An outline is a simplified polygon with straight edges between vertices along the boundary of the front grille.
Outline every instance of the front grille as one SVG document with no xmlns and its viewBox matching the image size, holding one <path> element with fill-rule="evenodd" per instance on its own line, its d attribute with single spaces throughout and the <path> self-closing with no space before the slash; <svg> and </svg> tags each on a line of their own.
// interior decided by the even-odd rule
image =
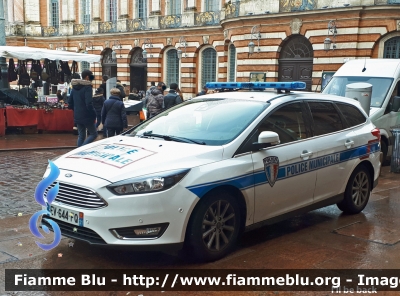
<svg viewBox="0 0 400 296">
<path fill-rule="evenodd" d="M 59 182 L 59 191 L 55 200 L 55 201 L 75 207 L 79 208 L 88 209 L 96 209 L 101 208 L 107 206 L 107 203 L 92 190 L 86 188 L 73 185 L 61 182 Z M 53 183 L 53 184 L 46 188 L 44 195 L 46 197 L 48 190 L 55 186 L 56 182 Z"/>
<path fill-rule="evenodd" d="M 44 214 L 42 219 L 41 221 L 42 225 L 46 225 L 49 229 L 53 231 L 52 227 L 51 226 L 47 221 L 43 219 L 44 218 L 51 220 L 52 220 L 59 225 L 61 232 L 62 235 L 72 238 L 81 240 L 86 241 L 92 244 L 106 244 L 106 242 L 94 231 L 90 229 L 83 227 L 71 224 L 55 219 L 52 218 Z M 74 228 L 76 228 L 76 231 L 74 231 Z"/>
</svg>

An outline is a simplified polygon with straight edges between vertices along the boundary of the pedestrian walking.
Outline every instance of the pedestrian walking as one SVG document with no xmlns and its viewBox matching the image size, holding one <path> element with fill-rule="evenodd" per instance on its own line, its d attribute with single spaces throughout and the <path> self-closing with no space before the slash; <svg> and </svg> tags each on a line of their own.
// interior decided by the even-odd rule
<svg viewBox="0 0 400 296">
<path fill-rule="evenodd" d="M 102 77 L 102 85 L 101 83 L 100 88 L 104 89 L 103 90 L 103 95 L 106 100 L 106 83 L 109 78 L 109 76 L 105 75 L 103 76 Z"/>
<path fill-rule="evenodd" d="M 95 124 L 96 118 L 96 114 L 95 110 L 93 106 L 92 87 L 92 82 L 94 79 L 93 73 L 89 70 L 84 70 L 81 74 L 83 79 L 72 79 L 71 84 L 72 88 L 68 102 L 68 108 L 74 110 L 74 122 L 76 123 L 78 130 L 78 134 L 77 147 L 90 143 L 95 140 L 98 134 L 96 128 Z M 88 131 L 89 135 L 85 138 Z"/>
<path fill-rule="evenodd" d="M 151 84 L 150 88 L 146 91 L 145 96 L 143 100 L 144 105 L 145 107 L 147 106 L 147 102 L 150 95 L 151 95 L 151 91 L 156 88 L 155 84 L 156 83 L 152 81 Z"/>
<path fill-rule="evenodd" d="M 177 83 L 171 83 L 170 85 L 170 89 L 168 94 L 164 96 L 164 109 L 167 109 L 178 104 L 182 103 L 181 92 L 179 88 Z"/>
<path fill-rule="evenodd" d="M 131 92 L 128 97 L 129 100 L 134 100 L 141 101 L 141 97 L 136 88 L 132 88 Z"/>
<path fill-rule="evenodd" d="M 101 123 L 101 113 L 105 99 L 104 98 L 104 93 L 103 89 L 99 87 L 96 91 L 94 96 L 93 97 L 93 105 L 95 109 L 96 113 L 96 129 L 98 129 L 98 128 Z M 103 127 L 103 134 L 104 138 L 106 136 L 104 132 L 105 129 Z"/>
<path fill-rule="evenodd" d="M 125 89 L 125 88 L 122 84 L 120 80 L 117 80 L 116 87 L 116 88 L 120 90 L 120 97 L 122 101 L 126 96 Z"/>
<path fill-rule="evenodd" d="M 149 97 L 147 101 L 147 107 L 146 105 L 148 115 L 147 118 L 150 118 L 156 115 L 161 112 L 164 108 L 164 97 L 163 93 L 166 88 L 165 84 L 162 82 L 157 83 L 157 87 L 152 89 Z"/>
<path fill-rule="evenodd" d="M 120 90 L 116 88 L 112 88 L 110 92 L 111 96 L 104 103 L 101 116 L 103 125 L 107 131 L 107 137 L 111 137 L 115 135 L 120 135 L 123 129 L 128 127 L 127 122 L 127 118 L 124 104 L 120 96 Z"/>
</svg>

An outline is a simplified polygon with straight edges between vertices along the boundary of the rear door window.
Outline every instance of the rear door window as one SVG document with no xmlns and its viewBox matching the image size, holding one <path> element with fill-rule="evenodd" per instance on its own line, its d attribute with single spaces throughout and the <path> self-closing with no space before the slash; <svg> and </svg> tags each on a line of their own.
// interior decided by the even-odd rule
<svg viewBox="0 0 400 296">
<path fill-rule="evenodd" d="M 312 116 L 313 120 L 313 124 L 312 129 L 313 127 L 314 136 L 318 136 L 335 132 L 342 130 L 344 127 L 341 117 L 334 106 L 331 102 L 308 102 Z"/>
<path fill-rule="evenodd" d="M 360 110 L 356 107 L 355 106 L 342 103 L 336 103 L 337 108 L 338 107 L 346 121 L 349 127 L 357 126 L 366 122 L 366 118 Z"/>
</svg>

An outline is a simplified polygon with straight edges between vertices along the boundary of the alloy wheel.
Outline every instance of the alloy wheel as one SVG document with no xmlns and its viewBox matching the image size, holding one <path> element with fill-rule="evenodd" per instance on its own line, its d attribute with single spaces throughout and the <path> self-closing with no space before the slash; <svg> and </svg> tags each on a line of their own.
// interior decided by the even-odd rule
<svg viewBox="0 0 400 296">
<path fill-rule="evenodd" d="M 218 200 L 212 204 L 207 210 L 204 216 L 202 226 L 202 238 L 204 243 L 207 247 L 209 251 L 220 251 L 230 244 L 236 225 L 236 217 L 234 209 L 232 205 L 228 201 L 222 200 Z"/>
<path fill-rule="evenodd" d="M 355 176 L 354 181 L 352 187 L 352 193 L 351 191 L 352 199 L 353 201 L 356 206 L 362 206 L 368 198 L 369 194 L 369 180 L 367 174 L 363 171 L 361 171 Z"/>
</svg>

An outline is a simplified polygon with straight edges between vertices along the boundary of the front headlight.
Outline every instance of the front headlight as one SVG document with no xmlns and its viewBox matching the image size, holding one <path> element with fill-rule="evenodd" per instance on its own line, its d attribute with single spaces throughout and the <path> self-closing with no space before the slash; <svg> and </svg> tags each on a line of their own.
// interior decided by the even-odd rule
<svg viewBox="0 0 400 296">
<path fill-rule="evenodd" d="M 138 194 L 155 192 L 162 191 L 168 189 L 172 187 L 180 181 L 191 169 L 184 169 L 180 170 L 169 171 L 138 177 L 121 181 L 108 186 L 107 187 L 110 191 L 118 195 Z"/>
</svg>

